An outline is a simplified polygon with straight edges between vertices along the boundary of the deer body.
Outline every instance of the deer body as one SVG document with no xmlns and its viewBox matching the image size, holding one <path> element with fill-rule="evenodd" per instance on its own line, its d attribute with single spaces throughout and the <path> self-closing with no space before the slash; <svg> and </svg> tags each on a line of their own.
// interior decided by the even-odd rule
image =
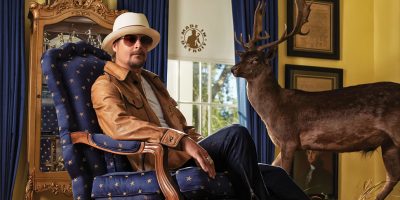
<svg viewBox="0 0 400 200">
<path fill-rule="evenodd" d="M 273 74 L 270 62 L 274 57 L 278 44 L 297 34 L 302 34 L 301 29 L 302 25 L 306 23 L 310 10 L 310 5 L 303 0 L 296 0 L 297 12 L 297 23 L 289 34 L 285 31 L 282 37 L 277 41 L 260 46 L 255 46 L 258 41 L 268 38 L 268 36 L 260 36 L 265 7 L 265 3 L 259 3 L 254 15 L 254 32 L 248 43 L 244 43 L 242 36 L 239 41 L 246 51 L 240 54 L 241 61 L 231 69 L 234 76 L 246 78 L 247 82 L 247 95 L 250 102 L 265 124 L 269 135 L 274 144 L 282 150 L 272 165 L 279 165 L 290 173 L 295 150 L 314 150 L 338 152 L 371 151 L 381 146 L 382 154 L 387 174 L 385 185 L 377 196 L 375 200 L 384 200 L 400 179 L 400 84 L 388 82 L 383 82 L 359 85 L 331 91 L 315 92 L 309 92 L 298 90 L 284 89 L 280 87 Z M 266 48 L 269 52 L 263 52 Z"/>
<path fill-rule="evenodd" d="M 259 66 L 266 68 L 254 78 L 248 80 L 247 91 L 248 99 L 267 127 L 268 133 L 274 144 L 282 150 L 279 157 L 274 161 L 274 165 L 281 165 L 286 171 L 290 172 L 295 151 L 302 149 L 339 152 L 370 151 L 382 146 L 382 156 L 388 174 L 386 185 L 376 199 L 382 200 L 389 194 L 400 178 L 400 84 L 387 82 L 359 85 L 331 91 L 317 92 L 307 92 L 299 90 L 291 90 L 281 88 L 271 73 L 267 74 L 267 66 Z"/>
<path fill-rule="evenodd" d="M 290 138 L 297 149 L 329 150 L 338 152 L 367 151 L 377 149 L 382 143 L 392 141 L 400 147 L 400 134 L 392 134 L 392 132 L 400 132 L 400 85 L 395 83 L 380 83 L 360 85 L 337 90 L 320 92 L 306 92 L 298 90 L 282 89 L 273 76 L 266 76 L 261 73 L 259 78 L 248 82 L 248 97 L 250 102 L 267 126 L 269 134 L 275 145 L 281 148 L 282 144 Z M 397 127 L 398 130 L 390 130 L 390 127 Z M 262 87 L 262 85 L 270 85 L 266 87 Z"/>
</svg>

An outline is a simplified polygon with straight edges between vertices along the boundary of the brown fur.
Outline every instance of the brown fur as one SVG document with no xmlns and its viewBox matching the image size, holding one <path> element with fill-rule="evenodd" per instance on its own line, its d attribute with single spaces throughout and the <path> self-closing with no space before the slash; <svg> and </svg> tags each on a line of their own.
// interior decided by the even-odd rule
<svg viewBox="0 0 400 200">
<path fill-rule="evenodd" d="M 400 179 L 400 84 L 388 82 L 383 82 L 353 86 L 337 90 L 320 92 L 308 92 L 297 90 L 284 89 L 280 87 L 273 75 L 270 60 L 274 57 L 277 45 L 297 33 L 296 31 L 282 37 L 275 45 L 266 45 L 266 48 L 270 48 L 267 54 L 262 50 L 265 48 L 256 47 L 255 42 L 261 39 L 255 33 L 250 42 L 245 44 L 240 40 L 246 51 L 241 54 L 241 61 L 231 69 L 234 76 L 246 78 L 247 82 L 247 91 L 248 99 L 267 127 L 269 136 L 275 145 L 280 148 L 281 152 L 273 164 L 282 166 L 286 171 L 290 172 L 295 151 L 301 149 L 341 152 L 368 151 L 381 147 L 383 159 L 387 173 L 386 183 L 375 200 L 383 200 L 389 194 Z M 302 25 L 307 22 L 307 4 L 302 0 L 296 0 L 297 5 L 303 5 L 303 13 L 299 11 L 298 19 L 302 17 L 303 21 L 298 21 L 295 29 L 300 30 Z M 260 4 L 255 13 L 254 30 L 260 31 L 259 25 L 262 18 L 264 5 Z"/>
</svg>

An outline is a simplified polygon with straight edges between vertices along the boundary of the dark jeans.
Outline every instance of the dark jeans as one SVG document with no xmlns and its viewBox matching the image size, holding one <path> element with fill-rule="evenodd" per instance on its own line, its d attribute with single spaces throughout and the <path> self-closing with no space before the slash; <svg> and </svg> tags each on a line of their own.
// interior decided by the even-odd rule
<svg viewBox="0 0 400 200">
<path fill-rule="evenodd" d="M 297 185 L 292 180 L 284 170 L 280 168 L 264 164 L 258 165 L 255 146 L 253 141 L 248 131 L 245 127 L 238 125 L 232 125 L 222 129 L 198 143 L 207 151 L 214 161 L 216 171 L 228 171 L 234 188 L 238 195 L 240 199 L 245 200 L 255 199 L 264 200 L 270 199 L 277 200 L 298 200 L 309 199 Z M 193 159 L 184 165 L 194 165 Z"/>
</svg>

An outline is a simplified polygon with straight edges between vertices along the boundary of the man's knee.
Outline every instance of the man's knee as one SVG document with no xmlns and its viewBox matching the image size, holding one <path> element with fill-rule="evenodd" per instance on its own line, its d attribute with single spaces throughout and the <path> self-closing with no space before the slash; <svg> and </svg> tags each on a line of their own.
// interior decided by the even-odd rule
<svg viewBox="0 0 400 200">
<path fill-rule="evenodd" d="M 263 177 L 268 179 L 268 178 L 270 179 L 274 177 L 277 178 L 285 176 L 288 176 L 288 174 L 283 168 L 269 165 L 265 164 L 259 164 L 260 173 L 261 172 Z"/>
<path fill-rule="evenodd" d="M 273 173 L 281 177 L 284 176 L 288 176 L 288 174 L 283 168 L 275 166 L 271 166 L 273 167 L 272 173 Z"/>
<path fill-rule="evenodd" d="M 245 134 L 246 136 L 249 135 L 250 135 L 250 134 L 247 128 L 239 124 L 234 124 L 227 127 L 228 129 L 229 127 L 230 132 L 232 132 L 238 134 Z"/>
<path fill-rule="evenodd" d="M 234 124 L 232 125 L 227 127 L 229 134 L 232 134 L 232 137 L 235 137 L 239 139 L 246 140 L 252 140 L 251 136 L 247 128 L 239 124 Z"/>
</svg>

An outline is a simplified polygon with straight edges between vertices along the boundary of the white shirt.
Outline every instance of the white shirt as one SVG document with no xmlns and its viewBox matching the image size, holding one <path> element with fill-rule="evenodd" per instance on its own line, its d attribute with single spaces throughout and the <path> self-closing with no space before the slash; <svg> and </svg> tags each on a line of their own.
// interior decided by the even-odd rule
<svg viewBox="0 0 400 200">
<path fill-rule="evenodd" d="M 162 127 L 169 127 L 166 122 L 163 115 L 162 109 L 158 100 L 152 88 L 145 78 L 144 79 L 142 75 L 141 77 L 142 85 L 145 95 L 150 106 L 155 113 L 159 120 Z"/>
</svg>

